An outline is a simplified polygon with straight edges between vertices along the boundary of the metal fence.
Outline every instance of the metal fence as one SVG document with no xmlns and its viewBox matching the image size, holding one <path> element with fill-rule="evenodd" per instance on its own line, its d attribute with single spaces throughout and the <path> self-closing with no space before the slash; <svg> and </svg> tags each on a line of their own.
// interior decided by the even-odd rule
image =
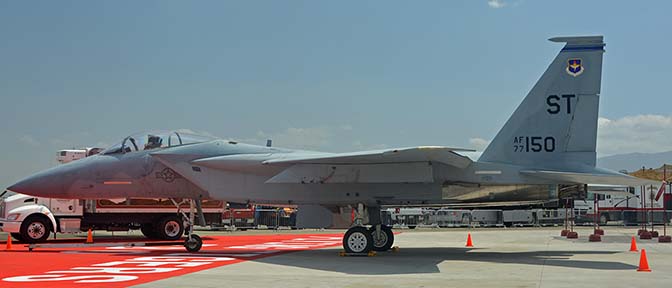
<svg viewBox="0 0 672 288">
<path fill-rule="evenodd" d="M 448 228 L 453 227 L 479 227 L 524 226 L 554 226 L 563 225 L 566 218 L 565 209 L 522 209 L 518 210 L 478 209 L 474 210 L 462 209 L 411 209 L 407 210 L 390 208 L 382 210 L 381 218 L 384 224 L 397 228 L 436 227 Z M 260 229 L 296 229 L 296 214 L 302 212 L 298 209 L 278 208 L 257 208 L 252 211 L 248 209 L 246 214 L 237 214 L 230 210 L 230 215 L 235 215 L 223 220 L 223 226 L 231 230 Z M 648 212 L 645 219 L 641 211 L 618 211 L 618 216 L 614 213 L 598 218 L 601 225 L 609 224 L 624 225 L 636 225 L 653 222 L 657 225 L 662 224 L 666 218 L 669 224 L 670 217 L 664 217 L 662 211 Z M 577 225 L 593 225 L 595 217 L 586 210 L 574 209 L 572 216 L 572 210 L 568 210 L 567 218 L 574 221 Z"/>
<path fill-rule="evenodd" d="M 296 213 L 287 214 L 284 209 L 278 208 L 274 209 L 256 209 L 254 213 L 255 215 L 255 228 L 260 229 L 273 229 L 290 228 L 295 227 L 295 217 L 291 215 Z"/>
</svg>

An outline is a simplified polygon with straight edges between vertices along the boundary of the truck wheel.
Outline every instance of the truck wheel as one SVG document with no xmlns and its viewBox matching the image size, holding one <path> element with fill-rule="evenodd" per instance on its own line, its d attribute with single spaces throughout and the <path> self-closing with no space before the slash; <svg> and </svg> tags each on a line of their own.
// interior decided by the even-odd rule
<svg viewBox="0 0 672 288">
<path fill-rule="evenodd" d="M 49 221 L 46 217 L 38 215 L 32 215 L 27 218 L 23 221 L 21 226 L 20 231 L 21 236 L 25 242 L 30 243 L 40 243 L 46 241 L 50 235 L 51 231 L 51 227 Z"/>
<path fill-rule="evenodd" d="M 158 238 L 166 240 L 176 240 L 181 238 L 184 232 L 184 226 L 183 222 L 180 217 L 174 216 L 166 216 L 161 220 L 155 230 Z"/>
<path fill-rule="evenodd" d="M 22 242 L 24 241 L 23 238 L 20 233 L 10 233 L 13 238 L 18 241 Z"/>
<path fill-rule="evenodd" d="M 156 239 L 158 238 L 156 234 L 157 234 L 154 228 L 151 224 L 142 224 L 140 229 L 143 235 L 149 239 Z"/>
</svg>

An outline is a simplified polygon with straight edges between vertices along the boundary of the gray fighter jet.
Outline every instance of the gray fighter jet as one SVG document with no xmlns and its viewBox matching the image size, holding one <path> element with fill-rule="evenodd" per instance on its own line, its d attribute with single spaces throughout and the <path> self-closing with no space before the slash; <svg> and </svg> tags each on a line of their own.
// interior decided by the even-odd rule
<svg viewBox="0 0 672 288">
<path fill-rule="evenodd" d="M 637 178 L 595 167 L 598 112 L 604 44 L 602 36 L 554 37 L 549 41 L 565 43 L 564 47 L 477 161 L 473 161 L 459 153 L 473 150 L 438 146 L 410 147 L 346 153 L 328 153 L 243 144 L 233 141 L 166 132 L 146 133 L 131 136 L 96 155 L 38 173 L 9 187 L 11 191 L 37 196 L 57 198 L 98 198 L 153 197 L 191 199 L 190 224 L 200 212 L 200 199 L 209 198 L 233 202 L 301 205 L 306 204 L 335 208 L 348 206 L 354 209 L 356 217 L 352 227 L 344 234 L 343 245 L 347 252 L 358 253 L 387 250 L 392 246 L 394 236 L 389 227 L 381 226 L 380 205 L 415 205 L 472 202 L 553 200 L 565 191 L 580 190 L 587 184 L 637 185 L 650 183 Z M 201 239 L 190 230 L 184 246 L 190 251 L 199 251 Z"/>
</svg>

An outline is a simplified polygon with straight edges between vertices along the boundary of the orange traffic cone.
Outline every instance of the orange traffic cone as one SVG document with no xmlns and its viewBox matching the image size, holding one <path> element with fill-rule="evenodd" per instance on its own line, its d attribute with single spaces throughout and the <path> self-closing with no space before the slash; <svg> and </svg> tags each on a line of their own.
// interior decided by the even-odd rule
<svg viewBox="0 0 672 288">
<path fill-rule="evenodd" d="M 93 240 L 92 231 L 89 227 L 88 231 L 87 238 L 85 243 L 89 244 L 93 243 Z"/>
<path fill-rule="evenodd" d="M 6 250 L 8 250 L 12 249 L 12 240 L 11 235 L 8 235 L 6 246 Z"/>
<path fill-rule="evenodd" d="M 642 249 L 640 257 L 640 261 L 638 270 L 636 271 L 643 272 L 651 272 L 648 262 L 645 249 Z"/>
<path fill-rule="evenodd" d="M 634 252 L 638 252 L 638 247 L 637 249 L 636 241 L 634 236 L 632 236 L 630 250 L 628 251 Z"/>
<path fill-rule="evenodd" d="M 466 247 L 473 247 L 473 245 L 472 238 L 470 233 L 468 233 L 468 239 L 467 237 Z"/>
</svg>

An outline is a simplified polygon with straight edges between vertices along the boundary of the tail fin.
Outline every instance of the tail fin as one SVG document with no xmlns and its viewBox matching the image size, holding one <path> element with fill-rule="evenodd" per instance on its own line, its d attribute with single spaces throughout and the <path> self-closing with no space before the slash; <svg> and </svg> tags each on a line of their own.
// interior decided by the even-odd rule
<svg viewBox="0 0 672 288">
<path fill-rule="evenodd" d="M 547 168 L 590 165 L 595 167 L 596 157 L 596 146 L 599 98 L 601 82 L 602 60 L 605 45 L 602 36 L 585 36 L 581 37 L 558 37 L 549 39 L 549 41 L 566 43 L 564 47 L 480 157 L 479 161 L 503 163 L 532 167 Z"/>
</svg>

